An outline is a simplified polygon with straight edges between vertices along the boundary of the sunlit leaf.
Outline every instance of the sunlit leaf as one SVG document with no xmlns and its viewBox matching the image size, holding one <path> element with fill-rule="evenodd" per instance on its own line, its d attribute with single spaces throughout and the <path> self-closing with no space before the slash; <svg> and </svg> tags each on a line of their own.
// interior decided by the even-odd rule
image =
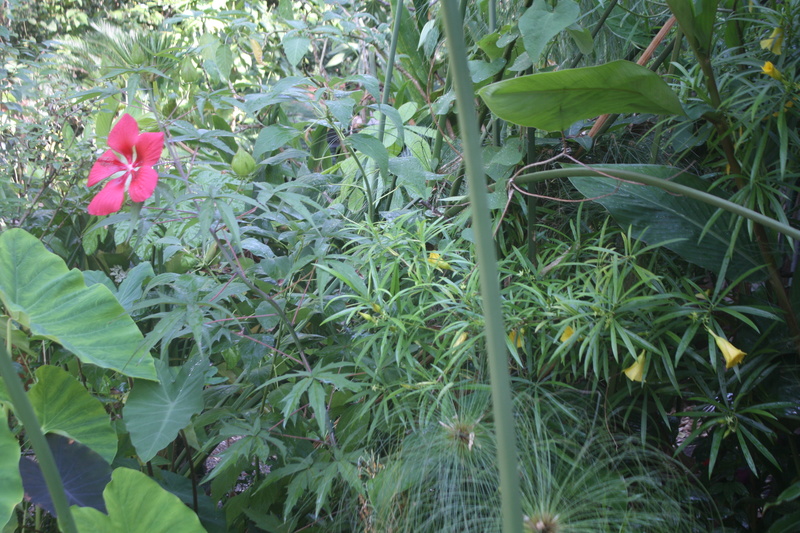
<svg viewBox="0 0 800 533">
<path fill-rule="evenodd" d="M 628 61 L 621 60 L 597 66 L 534 74 L 506 80 L 489 85 L 478 91 L 493 113 L 499 117 L 515 124 L 551 131 L 564 130 L 577 121 L 592 118 L 605 113 L 647 113 L 673 115 L 682 115 L 683 111 L 679 99 L 658 75 L 646 68 Z"/>
</svg>

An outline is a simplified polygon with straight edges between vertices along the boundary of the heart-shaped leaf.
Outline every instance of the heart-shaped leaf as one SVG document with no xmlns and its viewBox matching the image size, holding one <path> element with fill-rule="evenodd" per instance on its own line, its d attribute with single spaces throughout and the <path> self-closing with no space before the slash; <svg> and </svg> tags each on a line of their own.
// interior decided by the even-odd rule
<svg viewBox="0 0 800 533">
<path fill-rule="evenodd" d="M 111 469 L 108 463 L 99 455 L 86 446 L 61 435 L 47 434 L 46 438 L 53 454 L 58 471 L 61 476 L 64 488 L 69 504 L 106 511 L 102 493 L 111 478 Z M 24 456 L 19 462 L 19 469 L 23 482 L 26 497 L 33 503 L 45 509 L 55 516 L 55 509 L 38 463 Z"/>
<path fill-rule="evenodd" d="M 171 367 L 160 361 L 156 363 L 160 383 L 137 381 L 134 386 L 123 409 L 123 416 L 132 441 L 142 461 L 149 461 L 162 449 L 175 439 L 179 431 L 188 425 L 193 415 L 199 413 L 203 409 L 202 392 L 205 371 L 208 367 L 208 362 L 201 358 L 194 358 L 179 368 Z"/>
<path fill-rule="evenodd" d="M 13 228 L 0 234 L 0 299 L 13 319 L 29 329 L 32 334 L 59 343 L 85 363 L 115 370 L 128 376 L 156 380 L 156 375 L 152 357 L 147 353 L 136 353 L 143 340 L 141 332 L 107 287 L 97 284 L 87 287 L 81 272 L 77 269 L 69 270 L 61 258 L 47 250 L 40 241 L 22 229 Z"/>
<path fill-rule="evenodd" d="M 28 396 L 44 433 L 55 432 L 76 440 L 89 447 L 110 463 L 114 458 L 117 448 L 117 433 L 112 429 L 110 419 L 105 409 L 99 400 L 91 396 L 83 386 L 65 371 L 58 367 L 44 364 L 35 371 L 37 382 L 29 389 Z"/>
<path fill-rule="evenodd" d="M 0 524 L 6 524 L 12 515 L 17 504 L 23 499 L 23 487 L 19 471 L 20 446 L 10 431 L 5 420 L 0 423 Z"/>
<path fill-rule="evenodd" d="M 83 533 L 105 533 L 115 531 L 124 531 L 128 533 L 206 533 L 195 513 L 181 502 L 179 498 L 163 489 L 153 480 L 141 472 L 125 468 L 118 468 L 113 471 L 110 482 L 102 493 L 108 514 L 104 514 L 95 509 L 87 507 L 72 507 L 72 513 L 79 531 Z"/>
</svg>

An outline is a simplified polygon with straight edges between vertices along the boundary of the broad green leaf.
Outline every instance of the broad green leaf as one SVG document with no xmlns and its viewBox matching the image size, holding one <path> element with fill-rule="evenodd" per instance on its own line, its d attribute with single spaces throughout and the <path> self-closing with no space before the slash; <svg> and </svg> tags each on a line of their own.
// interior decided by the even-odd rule
<svg viewBox="0 0 800 533">
<path fill-rule="evenodd" d="M 225 45 L 220 45 L 216 50 L 214 59 L 220 74 L 224 80 L 229 80 L 233 64 L 233 55 L 229 46 Z"/>
<path fill-rule="evenodd" d="M 113 460 L 117 449 L 117 436 L 111 425 L 110 419 L 101 402 L 90 395 L 86 389 L 63 369 L 49 365 L 43 365 L 36 370 L 37 382 L 30 388 L 28 395 L 44 433 L 57 433 L 78 441 L 90 448 L 110 464 Z"/>
<path fill-rule="evenodd" d="M 658 75 L 646 68 L 628 61 L 621 60 L 598 66 L 535 74 L 506 80 L 486 86 L 477 92 L 496 116 L 512 123 L 552 131 L 564 130 L 577 121 L 608 113 L 684 114 L 679 99 Z"/>
<path fill-rule="evenodd" d="M 593 39 L 591 31 L 587 28 L 583 28 L 579 24 L 575 23 L 566 28 L 566 30 L 578 47 L 581 53 L 585 55 L 590 54 L 593 50 Z"/>
<path fill-rule="evenodd" d="M 765 511 L 769 508 L 788 502 L 793 501 L 800 498 L 800 481 L 798 481 L 781 492 L 781 493 L 774 502 L 770 502 L 763 507 Z M 0 514 L 0 520 L 2 517 Z"/>
<path fill-rule="evenodd" d="M 622 227 L 632 226 L 634 236 L 652 244 L 665 242 L 664 246 L 681 256 L 684 260 L 715 272 L 719 271 L 730 243 L 732 222 L 732 216 L 727 212 L 722 213 L 701 239 L 706 224 L 716 212 L 715 208 L 690 198 L 673 195 L 658 188 L 635 184 L 604 177 L 575 177 L 569 179 L 584 196 L 593 199 L 605 207 Z M 598 169 L 622 169 L 667 179 L 700 190 L 706 191 L 706 183 L 697 177 L 674 168 L 655 165 L 593 165 Z M 753 268 L 761 266 L 760 254 L 745 232 L 740 232 L 727 273 L 728 278 L 736 278 Z M 763 279 L 763 273 L 750 274 L 749 279 Z"/>
<path fill-rule="evenodd" d="M 560 32 L 577 21 L 580 14 L 579 4 L 571 0 L 566 0 L 557 3 L 555 7 L 551 10 L 548 2 L 534 2 L 519 19 L 518 24 L 525 48 L 531 60 L 536 63 L 548 42 Z"/>
<path fill-rule="evenodd" d="M 105 460 L 85 445 L 61 435 L 49 434 L 45 437 L 54 457 L 57 469 L 61 477 L 68 504 L 89 507 L 102 511 L 106 510 L 101 494 L 111 478 L 111 468 Z M 24 456 L 19 462 L 19 469 L 23 482 L 26 497 L 55 516 L 55 510 L 45 481 L 38 463 Z"/>
<path fill-rule="evenodd" d="M 310 38 L 299 36 L 289 33 L 284 38 L 282 43 L 287 59 L 292 66 L 297 66 L 307 52 L 311 43 Z"/>
<path fill-rule="evenodd" d="M 286 126 L 275 124 L 266 127 L 262 129 L 257 138 L 254 147 L 253 156 L 257 161 L 263 156 L 287 144 L 296 138 L 302 135 L 302 132 Z"/>
<path fill-rule="evenodd" d="M 106 487 L 103 494 L 108 514 L 104 514 L 94 508 L 73 506 L 71 510 L 80 533 L 107 533 L 113 531 L 124 531 L 128 533 L 206 533 L 196 514 L 181 502 L 179 498 L 160 487 L 158 483 L 139 471 L 125 468 L 118 468 L 113 471 L 110 482 Z"/>
<path fill-rule="evenodd" d="M 188 425 L 193 415 L 203 411 L 202 391 L 207 363 L 204 359 L 199 357 L 189 361 L 182 366 L 173 368 L 161 361 L 155 362 L 160 383 L 136 381 L 123 410 L 123 416 L 133 444 L 142 461 L 148 461 L 177 437 L 179 431 Z"/>
<path fill-rule="evenodd" d="M 347 140 L 355 149 L 373 159 L 377 165 L 384 173 L 388 171 L 388 159 L 389 155 L 387 150 L 383 144 L 377 138 L 367 135 L 358 133 L 350 136 Z"/>
<path fill-rule="evenodd" d="M 21 454 L 19 444 L 9 429 L 7 423 L 4 418 L 0 423 L 0 524 L 4 524 L 13 516 L 15 506 L 23 499 L 23 487 L 18 465 Z"/>
<path fill-rule="evenodd" d="M 33 236 L 21 229 L 11 229 L 0 234 L 0 298 L 12 318 L 30 330 L 33 335 L 59 343 L 85 363 L 115 370 L 127 376 L 155 380 L 157 376 L 150 353 L 136 352 L 143 339 L 141 332 L 107 287 L 97 283 L 87 288 L 82 275 L 77 269 L 69 270 L 63 260 L 49 251 Z"/>
</svg>

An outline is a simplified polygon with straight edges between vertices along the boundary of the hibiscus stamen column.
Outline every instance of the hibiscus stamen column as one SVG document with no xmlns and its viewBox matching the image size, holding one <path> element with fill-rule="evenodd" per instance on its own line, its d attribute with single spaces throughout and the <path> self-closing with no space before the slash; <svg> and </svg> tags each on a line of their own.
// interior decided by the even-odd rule
<svg viewBox="0 0 800 533">
<path fill-rule="evenodd" d="M 522 529 L 522 519 L 514 423 L 512 413 L 511 383 L 508 368 L 498 271 L 488 204 L 487 183 L 483 167 L 477 116 L 474 103 L 475 96 L 467 62 L 461 17 L 455 0 L 444 0 L 442 4 L 448 52 L 456 97 L 456 103 L 463 146 L 464 165 L 468 181 L 477 261 L 479 269 L 481 293 L 483 301 L 493 405 L 497 438 L 497 456 L 500 478 L 500 490 L 504 533 L 520 533 Z"/>
</svg>

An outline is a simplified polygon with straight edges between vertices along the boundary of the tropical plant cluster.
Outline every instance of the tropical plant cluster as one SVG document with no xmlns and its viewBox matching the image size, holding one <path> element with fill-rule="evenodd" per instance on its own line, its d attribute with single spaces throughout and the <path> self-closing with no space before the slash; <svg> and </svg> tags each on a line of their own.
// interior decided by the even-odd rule
<svg viewBox="0 0 800 533">
<path fill-rule="evenodd" d="M 0 13 L 0 474 L 1 532 L 409 532 L 796 531 L 800 520 L 800 285 L 794 282 L 798 259 L 800 1 L 792 0 L 479 0 L 181 0 L 33 2 L 6 0 Z"/>
</svg>

